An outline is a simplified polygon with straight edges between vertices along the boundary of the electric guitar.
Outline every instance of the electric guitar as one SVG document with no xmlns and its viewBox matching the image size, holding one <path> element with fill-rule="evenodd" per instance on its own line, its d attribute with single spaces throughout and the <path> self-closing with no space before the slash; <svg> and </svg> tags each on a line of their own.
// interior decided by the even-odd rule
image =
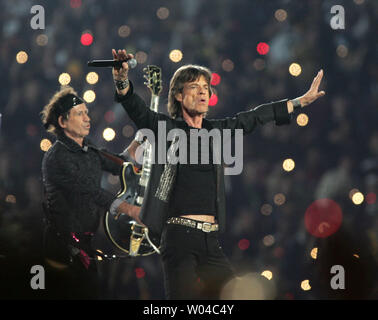
<svg viewBox="0 0 378 320">
<path fill-rule="evenodd" d="M 148 228 L 139 224 L 126 214 L 117 215 L 113 214 L 108 210 L 104 217 L 104 222 L 105 232 L 112 243 L 118 248 L 132 257 L 139 256 L 146 256 L 155 253 L 159 253 L 160 240 L 149 234 Z M 133 205 L 141 206 L 143 202 L 144 193 L 148 183 L 150 175 L 152 159 L 152 147 L 147 140 L 143 144 L 144 148 L 142 169 L 138 170 L 131 162 L 123 162 L 120 178 L 121 188 L 116 197 Z M 150 108 L 153 112 L 158 112 L 159 95 L 162 89 L 161 82 L 161 69 L 153 65 L 149 65 L 144 69 L 147 82 L 145 83 L 152 93 Z"/>
</svg>

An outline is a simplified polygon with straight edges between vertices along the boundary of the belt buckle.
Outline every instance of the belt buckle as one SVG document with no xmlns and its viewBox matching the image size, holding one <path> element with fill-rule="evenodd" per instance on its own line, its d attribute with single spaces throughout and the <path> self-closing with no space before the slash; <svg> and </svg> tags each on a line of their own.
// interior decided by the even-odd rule
<svg viewBox="0 0 378 320">
<path fill-rule="evenodd" d="M 211 223 L 203 222 L 202 225 L 202 231 L 205 232 L 211 232 Z"/>
</svg>

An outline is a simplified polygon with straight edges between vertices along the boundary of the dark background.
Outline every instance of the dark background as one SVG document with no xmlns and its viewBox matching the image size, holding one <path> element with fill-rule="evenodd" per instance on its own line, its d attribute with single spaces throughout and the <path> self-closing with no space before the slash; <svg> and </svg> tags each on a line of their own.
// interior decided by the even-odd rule
<svg viewBox="0 0 378 320">
<path fill-rule="evenodd" d="M 170 77 L 179 66 L 190 63 L 205 65 L 221 76 L 221 83 L 215 87 L 219 102 L 210 108 L 208 118 L 222 118 L 267 102 L 300 96 L 308 90 L 315 75 L 322 67 L 324 76 L 320 89 L 327 91 L 325 96 L 302 111 L 309 116 L 308 126 L 300 127 L 294 119 L 290 126 L 278 127 L 270 123 L 244 138 L 244 169 L 241 175 L 227 177 L 227 231 L 222 237 L 224 250 L 240 274 L 272 270 L 275 293 L 269 299 L 377 299 L 376 267 L 378 256 L 377 182 L 378 162 L 378 85 L 377 40 L 378 2 L 374 0 L 322 1 L 293 1 L 288 0 L 254 1 L 238 0 L 140 1 L 33 1 L 1 1 L 0 20 L 0 67 L 1 77 L 0 104 L 1 120 L 0 145 L 0 296 L 4 299 L 33 299 L 48 298 L 48 290 L 30 290 L 31 267 L 36 264 L 45 265 L 42 255 L 43 214 L 41 204 L 42 188 L 40 168 L 43 155 L 40 145 L 42 138 L 54 139 L 42 129 L 39 113 L 59 86 L 58 77 L 62 72 L 71 74 L 71 84 L 82 96 L 87 89 L 95 90 L 96 100 L 88 105 L 92 122 L 91 139 L 99 146 L 118 153 L 132 141 L 135 127 L 120 105 L 114 103 L 114 90 L 110 69 L 89 69 L 85 63 L 91 59 L 111 59 L 111 48 L 125 48 L 131 53 L 144 52 L 147 56 L 129 73 L 137 92 L 148 102 L 151 95 L 143 83 L 142 69 L 149 64 L 161 66 L 163 73 L 163 89 L 160 100 L 160 111 L 166 113 L 167 90 Z M 148 257 L 99 262 L 103 299 L 164 299 L 164 293 L 161 264 L 158 255 Z M 326 238 L 316 238 L 305 229 L 304 218 L 306 210 L 315 199 L 328 198 L 337 202 L 343 213 L 342 225 L 337 232 Z M 330 266 L 343 264 L 346 274 L 346 290 L 330 290 Z M 345 30 L 335 30 L 330 27 L 331 7 L 337 3 L 345 8 Z M 45 8 L 45 30 L 32 30 L 30 9 L 36 3 Z M 106 252 L 119 254 L 107 239 L 101 226 L 96 237 L 96 246 Z M 116 193 L 119 187 L 118 178 L 104 174 L 103 187 Z M 355 187 L 366 197 L 360 205 L 355 205 L 348 194 Z M 94 39 L 90 47 L 80 44 L 80 37 L 86 29 L 92 33 Z M 118 135 L 108 143 L 101 136 L 106 127 L 112 127 Z M 295 170 L 288 172 L 282 170 L 282 161 L 287 158 L 295 159 Z M 85 81 L 88 71 L 97 71 L 100 80 L 92 86 Z M 294 61 L 302 66 L 302 73 L 296 78 L 289 73 L 289 67 Z M 183 58 L 177 64 L 168 58 L 172 49 L 182 50 Z M 256 49 L 258 42 L 268 43 L 271 50 L 265 55 L 260 55 Z M 16 63 L 16 55 L 21 50 L 28 53 L 28 61 L 23 64 Z M 287 17 L 283 22 L 274 18 L 277 9 L 286 9 Z M 127 37 L 121 37 L 118 32 L 121 25 L 127 25 L 131 31 Z M 157 12 L 162 7 L 170 9 L 167 19 L 158 18 Z M 286 201 L 280 205 L 273 201 L 276 193 L 284 193 Z M 49 39 L 45 45 L 38 44 L 36 38 L 42 34 Z M 302 290 L 301 281 L 310 280 L 311 290 Z M 314 247 L 318 247 L 318 258 L 313 260 L 309 254 Z M 229 58 L 234 66 L 228 70 L 223 62 Z M 249 245 L 244 251 L 239 246 L 241 239 Z M 262 205 L 269 213 L 262 214 Z"/>
</svg>

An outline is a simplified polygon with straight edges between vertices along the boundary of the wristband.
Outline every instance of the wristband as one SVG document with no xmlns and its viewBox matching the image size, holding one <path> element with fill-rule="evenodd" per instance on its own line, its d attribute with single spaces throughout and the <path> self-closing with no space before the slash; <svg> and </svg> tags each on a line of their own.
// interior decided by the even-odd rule
<svg viewBox="0 0 378 320">
<path fill-rule="evenodd" d="M 294 111 L 296 111 L 296 110 L 301 108 L 302 106 L 300 100 L 300 98 L 298 98 L 291 100 L 291 101 L 293 105 Z"/>
<path fill-rule="evenodd" d="M 116 86 L 118 90 L 122 90 L 128 88 L 129 86 L 129 80 L 127 79 L 125 80 L 116 80 L 114 81 Z"/>
</svg>

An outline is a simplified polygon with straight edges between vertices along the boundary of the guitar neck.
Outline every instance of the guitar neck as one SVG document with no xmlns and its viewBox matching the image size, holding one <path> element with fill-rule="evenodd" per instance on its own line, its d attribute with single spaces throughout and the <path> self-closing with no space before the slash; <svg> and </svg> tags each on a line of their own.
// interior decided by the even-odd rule
<svg viewBox="0 0 378 320">
<path fill-rule="evenodd" d="M 158 95 L 152 94 L 150 104 L 150 109 L 155 112 L 158 112 L 159 97 Z"/>
</svg>

